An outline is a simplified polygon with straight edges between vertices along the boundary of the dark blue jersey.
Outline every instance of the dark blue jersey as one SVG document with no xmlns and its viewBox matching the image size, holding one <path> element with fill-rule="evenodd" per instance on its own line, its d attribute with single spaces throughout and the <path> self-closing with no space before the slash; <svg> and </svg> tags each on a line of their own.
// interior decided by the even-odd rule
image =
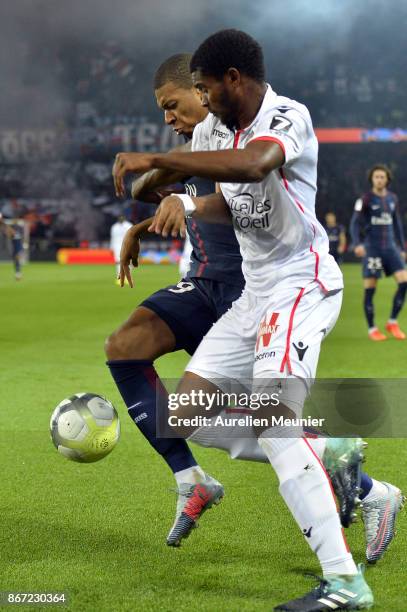
<svg viewBox="0 0 407 612">
<path fill-rule="evenodd" d="M 203 278 L 226 282 L 232 285 L 244 286 L 244 281 L 241 267 L 242 261 L 239 247 L 232 224 L 222 224 L 208 223 L 189 218 L 187 222 L 188 231 L 193 249 L 191 257 L 191 266 L 187 276 L 191 278 Z M 215 185 L 213 181 L 197 177 L 193 177 L 185 182 L 185 192 L 192 197 L 197 197 L 215 193 Z"/>
<path fill-rule="evenodd" d="M 353 245 L 355 246 L 363 242 L 366 248 L 380 250 L 396 249 L 399 245 L 403 251 L 405 247 L 405 242 L 403 228 L 399 210 L 398 197 L 393 193 L 388 191 L 385 196 L 378 196 L 372 192 L 368 192 L 356 201 L 354 212 L 352 217 L 350 229 Z"/>
<path fill-rule="evenodd" d="M 338 249 L 340 242 L 340 235 L 345 232 L 344 227 L 341 225 L 329 226 L 325 225 L 325 229 L 328 236 L 329 242 L 329 252 L 334 255 L 338 255 Z"/>
</svg>

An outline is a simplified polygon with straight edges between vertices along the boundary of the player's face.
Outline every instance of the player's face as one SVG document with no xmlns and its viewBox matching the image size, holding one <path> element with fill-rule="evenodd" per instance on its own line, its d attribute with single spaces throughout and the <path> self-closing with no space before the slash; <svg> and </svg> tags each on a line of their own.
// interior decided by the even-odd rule
<svg viewBox="0 0 407 612">
<path fill-rule="evenodd" d="M 164 119 L 166 124 L 171 126 L 178 135 L 184 134 L 190 139 L 196 125 L 202 121 L 207 115 L 207 111 L 202 105 L 199 93 L 193 86 L 189 89 L 185 89 L 172 82 L 168 82 L 155 91 L 156 98 L 158 106 L 164 111 Z"/>
<path fill-rule="evenodd" d="M 373 188 L 380 191 L 386 187 L 388 182 L 387 174 L 385 171 L 381 170 L 375 170 L 372 175 L 372 184 Z"/>
<path fill-rule="evenodd" d="M 326 225 L 329 227 L 334 227 L 336 224 L 336 218 L 335 214 L 331 213 L 327 213 L 325 217 Z"/>
<path fill-rule="evenodd" d="M 194 85 L 202 97 L 202 105 L 206 107 L 213 114 L 225 125 L 230 129 L 234 129 L 237 124 L 237 111 L 238 107 L 237 100 L 233 86 L 232 86 L 228 75 L 225 75 L 223 79 L 219 80 L 213 77 L 207 75 L 203 75 L 201 71 L 192 72 L 192 80 Z"/>
</svg>

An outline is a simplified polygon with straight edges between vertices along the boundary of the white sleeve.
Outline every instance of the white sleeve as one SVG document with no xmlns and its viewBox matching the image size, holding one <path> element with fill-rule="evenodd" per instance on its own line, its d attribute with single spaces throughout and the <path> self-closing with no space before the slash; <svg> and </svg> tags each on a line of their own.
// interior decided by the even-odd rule
<svg viewBox="0 0 407 612">
<path fill-rule="evenodd" d="M 211 115 L 209 114 L 205 119 L 205 120 L 195 126 L 193 133 L 191 151 L 205 151 L 210 150 L 210 143 L 209 145 L 211 130 Z"/>
<path fill-rule="evenodd" d="M 363 202 L 362 198 L 358 198 L 355 203 L 354 208 L 355 211 L 358 212 L 362 211 L 363 206 Z"/>
<path fill-rule="evenodd" d="M 258 140 L 275 142 L 279 144 L 285 155 L 285 163 L 288 163 L 298 158 L 303 151 L 308 137 L 310 126 L 303 115 L 297 109 L 289 109 L 283 113 L 277 109 L 272 109 L 259 123 L 256 127 L 250 142 Z"/>
</svg>

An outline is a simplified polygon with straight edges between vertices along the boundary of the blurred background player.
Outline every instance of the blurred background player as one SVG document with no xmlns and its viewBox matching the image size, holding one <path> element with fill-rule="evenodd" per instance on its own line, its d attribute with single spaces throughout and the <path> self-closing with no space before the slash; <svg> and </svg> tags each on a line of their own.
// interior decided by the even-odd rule
<svg viewBox="0 0 407 612">
<path fill-rule="evenodd" d="M 120 215 L 115 223 L 111 226 L 110 235 L 110 248 L 113 252 L 115 261 L 116 269 L 116 284 L 121 284 L 118 278 L 120 271 L 120 252 L 123 239 L 126 233 L 133 225 L 128 221 L 126 219 L 124 215 Z"/>
<path fill-rule="evenodd" d="M 363 258 L 364 298 L 364 309 L 368 327 L 369 338 L 374 341 L 384 341 L 388 337 L 380 331 L 375 324 L 373 299 L 377 285 L 377 281 L 381 276 L 383 270 L 386 276 L 393 275 L 398 287 L 394 296 L 390 316 L 386 325 L 386 329 L 395 339 L 403 340 L 407 337 L 398 325 L 397 318 L 404 304 L 407 287 L 407 272 L 405 268 L 405 241 L 402 223 L 399 211 L 398 196 L 387 189 L 392 177 L 391 171 L 386 165 L 376 164 L 368 172 L 368 180 L 371 186 L 371 190 L 356 201 L 350 229 L 355 256 Z"/>
<path fill-rule="evenodd" d="M 3 233 L 3 234 L 9 238 L 11 245 L 12 256 L 15 273 L 15 279 L 19 282 L 22 278 L 22 265 L 24 257 L 24 248 L 25 226 L 23 219 L 15 218 L 6 223 L 0 212 L 0 229 Z"/>
<path fill-rule="evenodd" d="M 329 251 L 337 263 L 342 263 L 342 256 L 346 249 L 346 233 L 344 227 L 337 223 L 337 219 L 335 213 L 329 211 L 325 216 L 325 224 L 324 226 L 328 236 L 329 244 Z"/>
</svg>

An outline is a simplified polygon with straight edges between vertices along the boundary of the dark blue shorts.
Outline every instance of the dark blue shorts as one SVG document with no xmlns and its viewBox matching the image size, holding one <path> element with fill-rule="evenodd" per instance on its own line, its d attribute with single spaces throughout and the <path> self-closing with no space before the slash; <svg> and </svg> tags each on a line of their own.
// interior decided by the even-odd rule
<svg viewBox="0 0 407 612">
<path fill-rule="evenodd" d="M 20 254 L 23 250 L 23 245 L 22 240 L 18 239 L 13 239 L 12 242 L 12 256 L 14 257 Z"/>
<path fill-rule="evenodd" d="M 386 276 L 393 275 L 396 271 L 406 268 L 400 253 L 397 249 L 371 249 L 367 248 L 367 253 L 363 260 L 363 278 L 380 278 L 383 270 Z"/>
<path fill-rule="evenodd" d="M 203 338 L 212 326 L 230 307 L 233 302 L 240 297 L 244 285 L 238 286 L 208 279 L 184 278 L 176 285 L 172 285 L 158 291 L 139 304 L 153 311 L 170 327 L 176 339 L 176 346 L 174 350 L 185 350 L 191 355 L 193 354 Z"/>
</svg>

